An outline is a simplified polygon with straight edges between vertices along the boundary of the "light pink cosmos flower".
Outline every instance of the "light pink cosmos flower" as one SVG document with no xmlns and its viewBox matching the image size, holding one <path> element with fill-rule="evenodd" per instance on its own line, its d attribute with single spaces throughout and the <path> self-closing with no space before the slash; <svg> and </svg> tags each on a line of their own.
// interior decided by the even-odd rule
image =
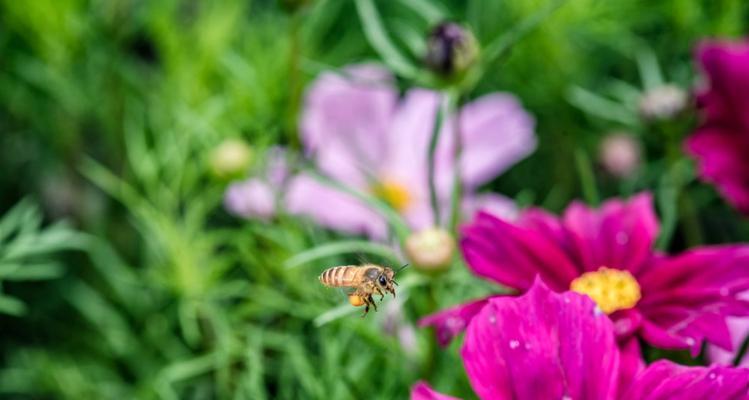
<svg viewBox="0 0 749 400">
<path fill-rule="evenodd" d="M 620 400 L 712 399 L 716 400 L 747 399 L 749 387 L 749 369 L 718 366 L 706 367 L 685 367 L 666 361 L 659 361 L 623 380 L 620 375 L 632 372 L 622 369 L 622 356 L 618 348 L 614 325 L 588 297 L 570 291 L 558 294 L 548 288 L 540 279 L 536 279 L 526 294 L 520 297 L 498 297 L 490 299 L 469 324 L 461 354 L 471 386 L 480 399 L 493 400 L 509 399 L 526 400 L 555 399 Z M 456 398 L 438 393 L 422 381 L 412 388 L 411 400 L 455 400 Z"/>
<path fill-rule="evenodd" d="M 390 74 L 374 65 L 359 65 L 344 69 L 341 74 L 324 73 L 313 83 L 306 96 L 301 125 L 302 140 L 306 151 L 323 173 L 350 188 L 379 197 L 401 214 L 413 229 L 422 229 L 435 225 L 430 202 L 428 179 L 428 149 L 440 100 L 439 93 L 421 89 L 410 90 L 401 99 Z M 467 105 L 461 110 L 458 125 L 450 115 L 444 123 L 436 150 L 435 181 L 442 218 L 447 217 L 453 180 L 455 146 L 452 127 L 459 125 L 462 144 L 461 169 L 465 193 L 463 210 L 471 214 L 470 205 L 479 205 L 510 214 L 506 199 L 475 195 L 476 188 L 495 177 L 534 150 L 536 141 L 533 131 L 534 122 L 512 95 L 496 93 L 482 97 Z M 363 233 L 376 238 L 384 238 L 387 233 L 387 226 L 383 218 L 361 201 L 303 174 L 288 187 L 287 202 L 290 212 L 308 215 L 322 225 L 350 233 Z"/>
<path fill-rule="evenodd" d="M 229 213 L 244 218 L 254 218 L 264 220 L 268 220 L 276 214 L 276 206 L 285 181 L 289 174 L 289 168 L 287 164 L 285 149 L 278 147 L 268 150 L 264 173 L 259 176 L 250 177 L 242 181 L 231 183 L 224 194 L 224 206 Z"/>
<path fill-rule="evenodd" d="M 658 232 L 658 222 L 653 209 L 651 195 L 644 192 L 627 201 L 616 199 L 605 202 L 600 209 L 592 209 L 580 203 L 573 203 L 560 218 L 538 209 L 524 211 L 516 223 L 509 223 L 489 214 L 479 214 L 474 222 L 464 228 L 461 247 L 469 268 L 477 275 L 522 292 L 528 290 L 537 274 L 555 291 L 562 292 L 570 289 L 589 295 L 612 320 L 622 348 L 624 368 L 639 369 L 642 365 L 637 336 L 657 347 L 674 349 L 689 348 L 694 355 L 699 354 L 703 340 L 730 350 L 732 345 L 725 317 L 749 315 L 749 303 L 738 295 L 749 288 L 749 245 L 712 246 L 693 249 L 674 257 L 658 253 L 652 248 Z M 490 299 L 484 299 L 445 310 L 424 319 L 419 323 L 436 327 L 440 341 L 444 344 L 461 331 Z"/>
</svg>

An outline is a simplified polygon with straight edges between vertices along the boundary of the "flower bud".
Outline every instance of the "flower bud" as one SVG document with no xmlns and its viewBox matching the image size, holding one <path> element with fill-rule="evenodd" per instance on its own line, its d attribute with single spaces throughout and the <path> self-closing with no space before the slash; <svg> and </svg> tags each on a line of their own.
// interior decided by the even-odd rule
<svg viewBox="0 0 749 400">
<path fill-rule="evenodd" d="M 451 235 L 443 229 L 439 228 L 429 228 L 413 234 L 406 239 L 405 248 L 406 255 L 416 268 L 425 271 L 440 271 L 446 269 L 452 261 L 456 246 L 455 241 Z"/>
<path fill-rule="evenodd" d="M 652 89 L 645 92 L 640 99 L 639 104 L 639 112 L 643 119 L 650 121 L 659 120 L 670 119 L 674 117 L 686 107 L 688 99 L 687 93 L 676 85 L 664 85 Z"/>
<path fill-rule="evenodd" d="M 252 160 L 252 150 L 245 142 L 240 139 L 226 139 L 210 153 L 210 166 L 213 173 L 217 178 L 226 179 L 241 176 L 245 174 Z"/>
<path fill-rule="evenodd" d="M 476 60 L 478 56 L 479 50 L 478 44 L 471 31 L 453 22 L 443 22 L 435 27 L 431 32 L 428 38 L 425 62 L 428 68 L 440 75 L 447 77 L 458 75 L 464 73 Z"/>
<path fill-rule="evenodd" d="M 628 177 L 634 173 L 639 167 L 641 159 L 641 147 L 639 142 L 634 138 L 632 134 L 624 133 L 610 133 L 601 141 L 599 151 L 599 160 L 604 169 L 610 174 L 620 178 Z"/>
</svg>

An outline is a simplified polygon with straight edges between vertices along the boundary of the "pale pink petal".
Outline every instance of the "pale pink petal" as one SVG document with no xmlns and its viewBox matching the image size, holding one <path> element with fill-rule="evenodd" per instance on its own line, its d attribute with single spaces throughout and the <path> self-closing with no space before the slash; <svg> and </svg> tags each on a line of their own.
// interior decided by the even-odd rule
<svg viewBox="0 0 749 400">
<path fill-rule="evenodd" d="M 536 148 L 535 123 L 533 117 L 525 111 L 514 96 L 504 93 L 495 93 L 479 98 L 463 107 L 459 114 L 461 142 L 461 163 L 463 183 L 470 191 L 495 178 L 511 166 L 529 155 Z M 454 132 L 455 127 L 454 116 L 446 120 L 440 139 L 439 155 L 442 166 L 439 173 L 446 173 L 452 170 L 455 149 Z"/>
<path fill-rule="evenodd" d="M 246 218 L 252 218 L 267 219 L 275 215 L 275 191 L 267 182 L 255 178 L 231 184 L 226 191 L 224 199 L 224 205 L 227 210 L 234 215 Z"/>
<path fill-rule="evenodd" d="M 305 99 L 300 131 L 306 151 L 316 159 L 319 168 L 327 174 L 334 177 L 347 184 L 362 187 L 367 183 L 363 171 L 370 171 L 389 153 L 387 133 L 397 104 L 398 94 L 387 71 L 377 66 L 365 64 L 347 67 L 339 73 L 325 72 L 310 86 Z"/>
<path fill-rule="evenodd" d="M 292 214 L 308 216 L 322 226 L 353 234 L 364 234 L 376 239 L 384 239 L 387 235 L 387 225 L 384 219 L 376 212 L 356 198 L 348 194 L 326 185 L 310 176 L 301 174 L 291 180 L 285 196 L 286 209 Z"/>
</svg>

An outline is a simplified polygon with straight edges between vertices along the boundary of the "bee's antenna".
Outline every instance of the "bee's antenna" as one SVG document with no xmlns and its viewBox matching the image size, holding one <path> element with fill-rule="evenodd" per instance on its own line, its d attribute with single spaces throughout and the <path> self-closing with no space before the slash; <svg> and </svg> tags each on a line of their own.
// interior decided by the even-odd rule
<svg viewBox="0 0 749 400">
<path fill-rule="evenodd" d="M 406 264 L 404 265 L 397 270 L 394 274 L 395 275 L 396 275 L 401 271 L 410 265 L 408 264 Z"/>
</svg>

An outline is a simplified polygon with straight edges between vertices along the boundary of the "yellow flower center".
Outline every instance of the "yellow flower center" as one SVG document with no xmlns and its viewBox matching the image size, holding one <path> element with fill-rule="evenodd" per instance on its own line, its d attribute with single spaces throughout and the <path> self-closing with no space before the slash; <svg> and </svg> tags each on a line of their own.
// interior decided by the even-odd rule
<svg viewBox="0 0 749 400">
<path fill-rule="evenodd" d="M 392 180 L 382 180 L 373 186 L 372 189 L 373 194 L 390 205 L 394 209 L 399 212 L 404 211 L 409 205 L 412 199 L 408 188 L 401 184 Z"/>
<path fill-rule="evenodd" d="M 634 307 L 641 298 L 641 291 L 638 283 L 632 274 L 627 271 L 601 267 L 597 271 L 587 272 L 572 281 L 570 287 L 572 291 L 587 295 L 593 300 L 603 312 L 610 314 L 616 311 Z"/>
</svg>

